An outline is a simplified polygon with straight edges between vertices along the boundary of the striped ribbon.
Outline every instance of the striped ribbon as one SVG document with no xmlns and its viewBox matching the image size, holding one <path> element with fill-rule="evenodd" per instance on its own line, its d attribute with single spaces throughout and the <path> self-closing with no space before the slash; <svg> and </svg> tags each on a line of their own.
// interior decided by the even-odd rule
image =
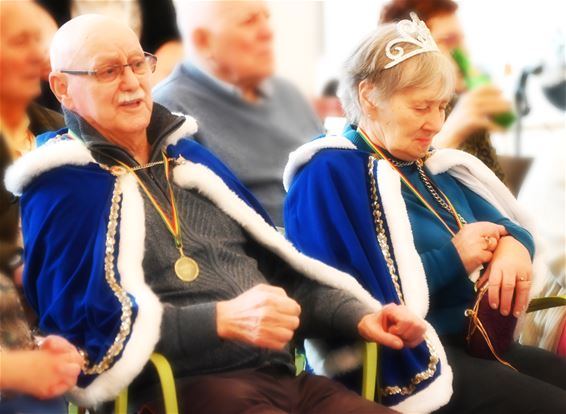
<svg viewBox="0 0 566 414">
<path fill-rule="evenodd" d="M 177 249 L 182 249 L 182 242 L 180 234 L 180 229 L 177 209 L 172 187 L 170 177 L 170 161 L 166 154 L 162 152 L 163 161 L 168 190 L 171 202 L 171 207 L 172 215 L 170 220 L 164 210 L 153 196 L 135 171 L 129 166 L 123 162 L 117 159 L 113 159 L 134 176 L 138 183 L 145 193 L 151 202 L 168 229 L 174 238 Z"/>
<path fill-rule="evenodd" d="M 454 232 L 445 221 L 423 196 L 421 194 L 410 182 L 401 171 L 398 167 L 393 164 L 389 158 L 385 155 L 383 151 L 370 140 L 368 136 L 362 128 L 358 127 L 357 131 L 365 142 L 377 155 L 388 163 L 399 175 L 402 181 L 413 193 L 422 204 L 442 223 L 452 236 L 456 236 Z M 448 198 L 443 192 L 439 190 L 450 208 L 451 212 L 455 219 L 460 230 L 463 226 L 463 225 L 454 207 Z M 417 160 L 418 163 L 421 160 Z"/>
<path fill-rule="evenodd" d="M 134 176 L 140 186 L 144 191 L 165 224 L 168 230 L 172 235 L 174 239 L 176 247 L 181 253 L 181 255 L 184 255 L 182 248 L 182 240 L 180 234 L 179 218 L 170 178 L 170 160 L 162 150 L 162 155 L 168 189 L 171 203 L 172 216 L 170 220 L 163 208 L 162 208 L 132 167 L 117 159 L 112 157 L 112 159 L 118 163 L 130 173 Z M 66 134 L 75 140 L 82 141 L 80 137 L 70 130 Z"/>
</svg>

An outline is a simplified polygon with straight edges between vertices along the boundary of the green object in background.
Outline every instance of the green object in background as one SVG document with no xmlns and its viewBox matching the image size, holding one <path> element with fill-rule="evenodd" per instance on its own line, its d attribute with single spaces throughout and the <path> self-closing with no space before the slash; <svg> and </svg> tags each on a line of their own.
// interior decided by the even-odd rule
<svg viewBox="0 0 566 414">
<path fill-rule="evenodd" d="M 464 78 L 468 90 L 473 90 L 480 86 L 486 85 L 491 83 L 490 79 L 486 74 L 480 73 L 476 73 L 469 60 L 468 57 L 461 48 L 455 48 L 452 52 L 452 56 Z M 499 125 L 505 128 L 507 128 L 513 124 L 516 119 L 516 115 L 511 111 L 491 116 L 492 120 Z"/>
<path fill-rule="evenodd" d="M 561 296 L 554 296 L 534 298 L 530 302 L 526 313 L 562 306 L 566 306 L 566 295 Z"/>
</svg>

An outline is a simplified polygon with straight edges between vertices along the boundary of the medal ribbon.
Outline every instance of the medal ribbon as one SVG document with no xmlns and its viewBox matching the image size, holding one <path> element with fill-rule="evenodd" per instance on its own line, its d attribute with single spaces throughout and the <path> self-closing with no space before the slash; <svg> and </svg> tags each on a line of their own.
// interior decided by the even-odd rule
<svg viewBox="0 0 566 414">
<path fill-rule="evenodd" d="M 164 165 L 165 175 L 167 183 L 169 195 L 171 200 L 171 204 L 172 216 L 170 220 L 164 210 L 153 196 L 139 177 L 133 168 L 118 159 L 112 158 L 130 173 L 134 176 L 140 186 L 144 191 L 165 224 L 168 230 L 172 235 L 174 239 L 177 250 L 178 249 L 182 256 L 184 256 L 178 216 L 178 210 L 177 210 L 170 178 L 170 160 L 162 150 L 162 156 Z M 75 133 L 68 129 L 67 135 L 75 140 L 82 141 Z"/>
<path fill-rule="evenodd" d="M 129 166 L 123 162 L 117 159 L 114 160 L 118 163 L 134 176 L 140 186 L 144 191 L 173 237 L 177 248 L 183 257 L 185 255 L 182 251 L 182 242 L 180 234 L 180 229 L 178 215 L 170 177 L 170 161 L 166 154 L 162 152 L 165 173 L 171 204 L 172 215 L 170 220 L 164 210 L 150 192 L 146 186 L 134 170 Z"/>
<path fill-rule="evenodd" d="M 389 164 L 399 175 L 402 181 L 414 194 L 417 198 L 432 214 L 438 218 L 450 233 L 452 236 L 456 236 L 454 232 L 445 221 L 423 196 L 421 194 L 409 181 L 396 165 L 392 163 L 380 148 L 373 143 L 365 132 L 359 126 L 357 131 L 369 147 L 373 149 L 373 151 Z M 457 224 L 460 229 L 464 226 L 459 217 L 454 207 L 446 195 L 442 191 L 438 190 L 442 195 L 447 203 L 455 219 Z"/>
</svg>

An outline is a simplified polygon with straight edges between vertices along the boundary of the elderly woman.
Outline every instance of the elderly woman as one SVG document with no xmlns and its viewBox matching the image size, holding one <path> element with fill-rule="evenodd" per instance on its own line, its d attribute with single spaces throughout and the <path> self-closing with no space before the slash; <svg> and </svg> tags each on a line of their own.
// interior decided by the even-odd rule
<svg viewBox="0 0 566 414">
<path fill-rule="evenodd" d="M 466 319 L 463 312 L 475 301 L 474 281 L 489 287 L 487 293 L 492 310 L 508 318 L 518 318 L 526 308 L 532 281 L 534 244 L 526 218 L 507 189 L 485 165 L 471 155 L 452 149 L 430 151 L 431 140 L 444 124 L 446 106 L 453 94 L 454 80 L 450 63 L 439 51 L 424 23 L 412 14 L 412 20 L 383 26 L 360 45 L 347 62 L 341 98 L 351 124 L 341 136 L 325 136 L 304 145 L 291 155 L 285 173 L 285 185 L 288 190 L 284 215 L 287 235 L 300 250 L 355 276 L 368 291 L 382 303 L 404 303 L 430 323 L 426 342 L 412 349 L 394 350 L 383 347 L 380 364 L 384 402 L 403 412 L 479 412 L 516 413 L 520 412 L 557 413 L 566 408 L 566 361 L 544 351 L 514 344 L 501 356 L 513 369 L 495 360 L 472 358 L 464 349 Z M 335 355 L 317 345 L 307 344 L 307 355 L 316 372 L 343 375 L 356 364 L 343 348 Z"/>
</svg>

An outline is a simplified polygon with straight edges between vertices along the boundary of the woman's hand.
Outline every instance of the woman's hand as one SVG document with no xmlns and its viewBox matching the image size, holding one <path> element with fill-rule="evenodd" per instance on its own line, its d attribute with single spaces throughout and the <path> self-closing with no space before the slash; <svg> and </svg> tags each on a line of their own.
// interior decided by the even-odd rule
<svg viewBox="0 0 566 414">
<path fill-rule="evenodd" d="M 16 390 L 42 399 L 53 398 L 69 390 L 75 385 L 82 366 L 84 362 L 77 349 L 61 337 L 49 336 L 42 344 L 39 350 L 3 351 L 1 357 L 0 389 Z"/>
<path fill-rule="evenodd" d="M 488 295 L 490 306 L 494 309 L 499 308 L 501 314 L 505 316 L 510 313 L 514 296 L 513 314 L 517 318 L 527 308 L 529 294 L 532 283 L 532 265 L 530 255 L 527 249 L 518 241 L 511 236 L 507 236 L 500 239 L 491 261 L 485 273 L 480 280 L 480 285 L 488 281 Z"/>
<path fill-rule="evenodd" d="M 488 222 L 474 222 L 476 223 L 467 224 L 455 235 L 452 241 L 457 251 L 468 274 L 470 274 L 484 263 L 490 262 L 491 259 L 501 237 L 508 235 L 504 226 Z"/>
</svg>

